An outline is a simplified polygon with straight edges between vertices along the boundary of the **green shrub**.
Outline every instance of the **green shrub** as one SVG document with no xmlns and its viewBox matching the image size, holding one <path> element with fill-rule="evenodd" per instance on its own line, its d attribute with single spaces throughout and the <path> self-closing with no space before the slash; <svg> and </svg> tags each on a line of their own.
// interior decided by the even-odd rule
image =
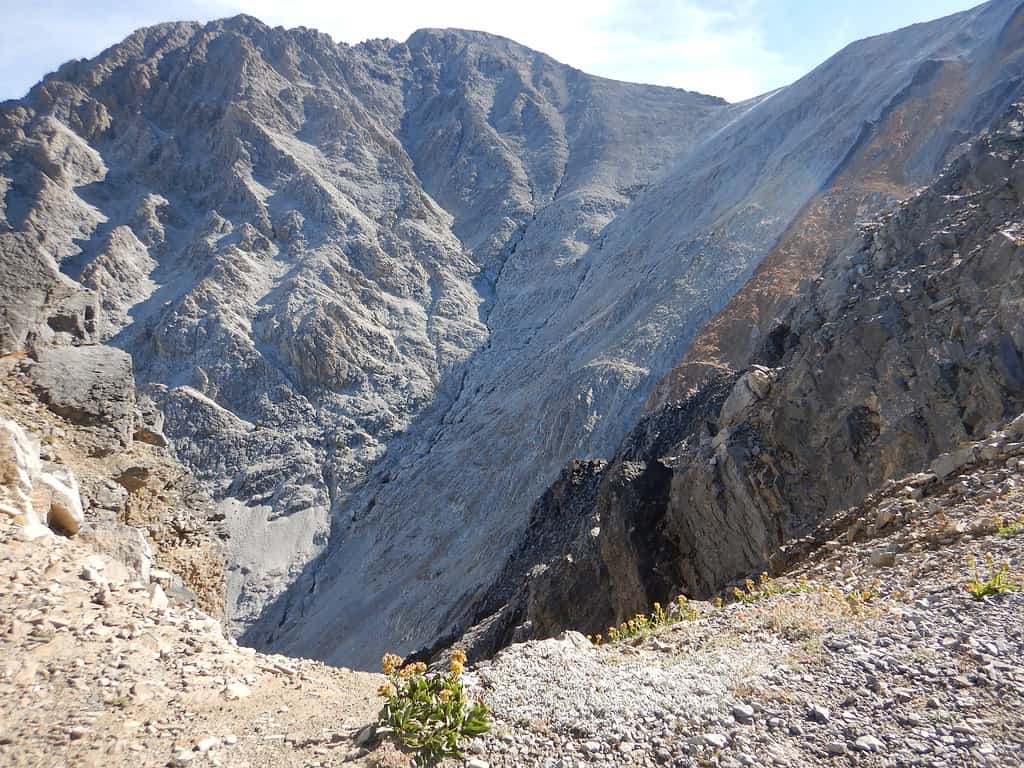
<svg viewBox="0 0 1024 768">
<path fill-rule="evenodd" d="M 486 733 L 490 730 L 489 710 L 481 701 L 468 701 L 461 681 L 461 676 L 466 657 L 464 651 L 453 651 L 449 674 L 425 676 L 426 665 L 421 662 L 403 666 L 401 658 L 393 654 L 385 655 L 382 662 L 383 671 L 391 680 L 377 692 L 387 700 L 378 716 L 379 732 L 392 732 L 406 746 L 416 751 L 418 765 L 431 765 L 447 756 L 461 757 L 463 742 Z"/>
<path fill-rule="evenodd" d="M 997 535 L 1003 538 L 1010 538 L 1018 535 L 1024 532 L 1024 515 L 1014 520 L 1004 520 L 999 523 L 996 531 Z"/>
<path fill-rule="evenodd" d="M 609 627 L 606 636 L 600 634 L 588 636 L 589 640 L 596 645 L 600 645 L 606 640 L 610 642 L 618 642 L 648 635 L 660 628 L 672 625 L 684 620 L 693 620 L 697 618 L 698 614 L 695 608 L 689 604 L 685 596 L 680 595 L 675 604 L 670 606 L 669 610 L 665 611 L 660 603 L 654 602 L 651 614 L 639 614 L 629 620 L 622 623 L 617 627 Z"/>
<path fill-rule="evenodd" d="M 997 596 L 1008 592 L 1021 591 L 1021 585 L 1011 580 L 1009 574 L 1009 567 L 1006 562 L 996 567 L 991 553 L 986 558 L 990 574 L 986 580 L 979 572 L 976 561 L 973 556 L 968 556 L 967 561 L 971 571 L 971 579 L 966 583 L 965 588 L 975 599 L 980 600 L 990 596 Z"/>
</svg>

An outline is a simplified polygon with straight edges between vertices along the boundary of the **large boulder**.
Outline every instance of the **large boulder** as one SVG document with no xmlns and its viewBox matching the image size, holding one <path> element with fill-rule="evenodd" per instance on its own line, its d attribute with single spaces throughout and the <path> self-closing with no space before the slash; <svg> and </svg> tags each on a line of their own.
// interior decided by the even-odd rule
<svg viewBox="0 0 1024 768">
<path fill-rule="evenodd" d="M 69 535 L 77 533 L 84 520 L 84 514 L 78 484 L 73 474 L 67 468 L 56 465 L 48 465 L 46 469 L 40 473 L 35 486 L 49 496 L 48 502 L 44 503 L 46 510 L 45 522 L 53 530 Z"/>
<path fill-rule="evenodd" d="M 134 430 L 136 397 L 131 356 L 123 351 L 104 345 L 74 347 L 56 347 L 36 351 L 36 361 L 29 366 L 28 374 L 40 396 L 52 410 L 74 424 L 93 427 L 112 435 L 122 446 L 130 443 Z"/>
<path fill-rule="evenodd" d="M 33 485 L 41 470 L 39 441 L 28 434 L 15 422 L 5 419 L 0 419 L 0 512 L 24 522 L 39 522 L 35 515 L 32 499 Z"/>
<path fill-rule="evenodd" d="M 78 533 L 84 519 L 83 508 L 77 481 L 70 470 L 60 465 L 40 462 L 40 442 L 15 422 L 7 419 L 0 419 L 0 512 L 13 518 L 30 530 L 39 529 L 44 523 L 54 530 L 67 535 Z"/>
</svg>

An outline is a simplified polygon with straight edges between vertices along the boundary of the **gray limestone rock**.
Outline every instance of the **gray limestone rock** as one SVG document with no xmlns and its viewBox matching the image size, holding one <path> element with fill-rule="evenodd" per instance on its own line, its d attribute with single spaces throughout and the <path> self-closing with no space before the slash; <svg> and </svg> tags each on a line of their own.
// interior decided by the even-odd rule
<svg viewBox="0 0 1024 768">
<path fill-rule="evenodd" d="M 35 352 L 36 359 L 28 368 L 29 377 L 42 398 L 54 412 L 76 424 L 94 427 L 110 433 L 119 444 L 126 445 L 131 439 L 134 431 L 135 393 L 131 355 L 103 344 L 90 346 L 45 348 Z"/>
<path fill-rule="evenodd" d="M 609 459 L 637 421 L 654 384 L 671 369 L 704 323 L 746 282 L 772 245 L 885 116 L 910 102 L 947 104 L 941 121 L 906 119 L 907 130 L 928 132 L 899 172 L 909 187 L 925 182 L 959 144 L 1013 100 L 1023 74 L 1013 2 L 998 0 L 963 14 L 856 43 L 787 88 L 738 104 L 682 90 L 621 83 L 587 75 L 501 37 L 459 30 L 419 30 L 403 43 L 381 39 L 349 47 L 309 29 L 273 29 L 249 17 L 143 28 L 91 60 L 67 63 L 19 100 L 0 106 L 0 344 L 3 350 L 99 340 L 129 352 L 139 381 L 165 415 L 164 430 L 176 453 L 216 500 L 229 535 L 229 614 L 251 643 L 351 664 L 374 665 L 383 648 L 405 652 L 461 628 L 530 523 L 530 508 L 569 459 Z M 751 560 L 780 535 L 771 503 L 751 491 L 726 500 L 694 537 L 714 541 L 696 578 L 708 581 Z M 656 501 L 685 481 L 712 498 L 715 483 L 704 467 L 633 459 L 615 470 L 608 531 L 623 532 L 634 496 L 659 520 Z M 94 418 L 121 441 L 135 435 L 133 394 L 122 365 L 113 418 L 95 416 L 78 384 L 38 375 L 78 418 Z M 729 430 L 715 448 L 717 466 L 736 482 L 748 469 L 769 484 L 780 471 L 767 460 L 746 463 L 743 431 Z M 732 504 L 748 504 L 750 543 L 739 548 L 715 538 Z M 1014 178 L 1013 166 L 997 163 L 977 169 L 976 179 Z M 869 436 L 873 415 L 857 411 L 851 422 Z M 602 543 L 612 558 L 639 543 Z"/>
</svg>

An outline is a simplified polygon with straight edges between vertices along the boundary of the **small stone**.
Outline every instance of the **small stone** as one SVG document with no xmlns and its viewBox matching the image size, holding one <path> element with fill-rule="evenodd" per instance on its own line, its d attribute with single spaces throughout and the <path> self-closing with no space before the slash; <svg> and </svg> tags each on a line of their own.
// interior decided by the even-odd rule
<svg viewBox="0 0 1024 768">
<path fill-rule="evenodd" d="M 85 581 L 92 583 L 103 583 L 105 580 L 98 570 L 91 566 L 87 565 L 80 570 L 79 577 Z"/>
<path fill-rule="evenodd" d="M 825 749 L 828 754 L 833 755 L 843 755 L 848 751 L 845 743 L 838 741 L 830 741 L 825 744 Z"/>
<path fill-rule="evenodd" d="M 224 743 L 230 746 L 236 744 L 238 740 L 237 736 L 233 734 L 229 734 L 224 737 Z"/>
<path fill-rule="evenodd" d="M 169 606 L 169 601 L 162 587 L 157 582 L 150 585 L 150 596 L 149 600 L 150 608 L 156 611 L 165 611 Z"/>
<path fill-rule="evenodd" d="M 877 549 L 871 552 L 870 559 L 871 565 L 878 568 L 887 567 L 894 565 L 896 561 L 896 554 L 885 549 Z"/>
<path fill-rule="evenodd" d="M 806 718 L 811 721 L 823 724 L 829 722 L 831 718 L 831 714 L 829 709 L 820 705 L 815 704 L 811 706 L 807 713 Z"/>
<path fill-rule="evenodd" d="M 465 762 L 466 768 L 489 768 L 489 763 L 479 758 L 471 758 Z"/>
<path fill-rule="evenodd" d="M 885 750 L 885 743 L 873 736 L 869 735 L 864 735 L 855 740 L 855 747 L 858 751 L 875 752 L 880 752 Z"/>
<path fill-rule="evenodd" d="M 251 695 L 251 689 L 243 683 L 234 682 L 228 684 L 225 690 L 225 694 L 228 699 L 231 700 L 243 699 Z"/>
<path fill-rule="evenodd" d="M 737 705 L 732 708 L 732 713 L 737 722 L 745 724 L 753 721 L 755 713 L 753 707 L 746 705 Z"/>
<path fill-rule="evenodd" d="M 69 739 L 73 740 L 77 740 L 81 739 L 87 735 L 88 729 L 82 726 L 75 726 L 68 730 Z"/>
<path fill-rule="evenodd" d="M 716 749 L 724 749 L 728 744 L 728 740 L 725 735 L 714 733 L 704 734 L 703 739 L 704 743 Z"/>
<path fill-rule="evenodd" d="M 356 745 L 360 747 L 364 746 L 372 740 L 376 734 L 376 727 L 372 724 L 365 726 L 357 732 L 354 740 Z"/>
<path fill-rule="evenodd" d="M 221 745 L 221 739 L 211 736 L 203 739 L 196 743 L 195 750 L 201 753 L 205 753 Z"/>
<path fill-rule="evenodd" d="M 173 757 L 170 764 L 176 768 L 190 765 L 194 759 L 194 753 L 187 750 L 179 750 Z"/>
</svg>

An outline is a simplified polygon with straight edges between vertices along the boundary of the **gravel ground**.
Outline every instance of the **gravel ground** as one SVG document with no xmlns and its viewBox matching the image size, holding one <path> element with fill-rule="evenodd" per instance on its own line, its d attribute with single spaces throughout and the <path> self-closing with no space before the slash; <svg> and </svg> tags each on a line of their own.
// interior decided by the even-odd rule
<svg viewBox="0 0 1024 768">
<path fill-rule="evenodd" d="M 1023 446 L 997 435 L 987 451 L 942 482 L 927 473 L 894 484 L 862 507 L 839 516 L 817 534 L 816 544 L 779 584 L 807 581 L 803 591 L 717 607 L 700 603 L 701 618 L 668 627 L 640 640 L 596 647 L 578 634 L 511 647 L 473 671 L 469 677 L 495 714 L 495 733 L 473 745 L 472 766 L 731 766 L 1024 766 L 1024 591 L 976 600 L 964 588 L 975 573 L 988 578 L 992 565 L 1006 563 L 1010 580 L 1024 584 L 1024 534 L 997 528 L 1024 515 L 1020 460 Z M 864 589 L 873 592 L 867 601 L 850 601 L 846 596 Z"/>
</svg>

